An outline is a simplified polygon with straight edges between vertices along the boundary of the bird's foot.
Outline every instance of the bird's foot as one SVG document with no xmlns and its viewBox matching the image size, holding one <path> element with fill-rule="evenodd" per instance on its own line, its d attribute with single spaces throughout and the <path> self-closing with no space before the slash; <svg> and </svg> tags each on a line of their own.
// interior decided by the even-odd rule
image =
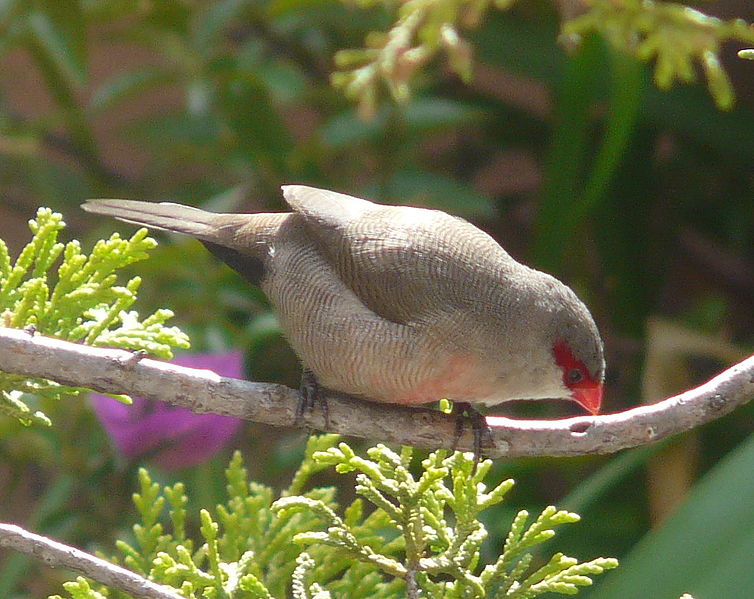
<svg viewBox="0 0 754 599">
<path fill-rule="evenodd" d="M 304 414 L 308 412 L 311 413 L 318 404 L 321 408 L 324 420 L 324 428 L 328 429 L 330 424 L 327 400 L 322 393 L 322 388 L 313 372 L 307 369 L 303 369 L 300 387 L 301 397 L 297 405 L 294 422 L 297 426 L 301 424 L 304 418 Z"/>
<path fill-rule="evenodd" d="M 453 413 L 456 418 L 453 450 L 455 450 L 462 434 L 467 420 L 471 426 L 473 437 L 474 473 L 482 455 L 482 450 L 484 438 L 486 436 L 490 446 L 494 446 L 494 443 L 491 430 L 484 415 L 477 410 L 469 402 L 453 402 Z"/>
</svg>

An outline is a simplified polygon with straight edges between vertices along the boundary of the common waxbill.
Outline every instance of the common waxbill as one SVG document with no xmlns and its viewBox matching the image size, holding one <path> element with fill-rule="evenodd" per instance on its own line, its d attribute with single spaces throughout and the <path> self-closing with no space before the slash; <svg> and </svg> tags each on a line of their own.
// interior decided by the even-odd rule
<svg viewBox="0 0 754 599">
<path fill-rule="evenodd" d="M 157 229 L 184 233 L 197 238 L 214 254 L 252 283 L 261 286 L 278 314 L 282 330 L 304 366 L 323 388 L 372 401 L 400 404 L 423 404 L 443 398 L 491 406 L 512 399 L 569 398 L 595 414 L 600 408 L 605 365 L 601 338 L 588 310 L 571 289 L 553 277 L 518 263 L 491 237 L 464 220 L 436 210 L 378 204 L 339 193 L 298 185 L 283 186 L 283 193 L 292 213 L 216 214 L 177 204 L 119 200 L 90 200 L 82 206 L 86 211 Z"/>
</svg>

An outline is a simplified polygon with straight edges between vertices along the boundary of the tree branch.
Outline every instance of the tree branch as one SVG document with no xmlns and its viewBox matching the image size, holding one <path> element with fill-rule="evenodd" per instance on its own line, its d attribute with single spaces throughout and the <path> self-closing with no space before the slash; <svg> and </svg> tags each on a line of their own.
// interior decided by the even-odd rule
<svg viewBox="0 0 754 599">
<path fill-rule="evenodd" d="M 80 572 L 87 577 L 111 588 L 120 590 L 139 599 L 184 599 L 181 595 L 168 587 L 154 583 L 124 568 L 75 548 L 33 533 L 13 524 L 0 523 L 0 547 L 11 548 L 38 559 L 53 567 L 60 567 Z"/>
<path fill-rule="evenodd" d="M 0 371 L 50 379 L 63 384 L 90 388 L 99 392 L 127 394 L 187 407 L 198 413 L 211 412 L 279 426 L 293 426 L 299 398 L 299 392 L 282 385 L 252 382 L 222 377 L 210 371 L 187 368 L 149 359 L 140 359 L 129 351 L 91 347 L 33 335 L 21 330 L 0 328 Z M 572 456 L 586 454 L 604 454 L 654 442 L 721 417 L 754 397 L 754 360 L 752 356 L 698 387 L 660 402 L 615 414 L 572 418 L 554 421 L 520 420 L 491 416 L 487 420 L 492 429 L 494 447 L 484 446 L 484 453 L 490 457 Z M 432 409 L 398 406 L 327 395 L 330 432 L 432 449 L 453 447 L 455 417 Z M 303 426 L 326 430 L 322 410 L 316 409 L 305 415 Z M 470 450 L 473 444 L 471 432 L 466 430 L 459 441 L 458 449 Z"/>
</svg>

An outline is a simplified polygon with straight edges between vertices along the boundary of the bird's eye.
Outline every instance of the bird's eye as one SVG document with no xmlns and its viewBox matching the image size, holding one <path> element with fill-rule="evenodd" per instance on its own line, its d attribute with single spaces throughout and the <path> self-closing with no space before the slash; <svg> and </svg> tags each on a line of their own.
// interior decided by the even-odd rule
<svg viewBox="0 0 754 599">
<path fill-rule="evenodd" d="M 582 372 L 578 369 L 574 369 L 569 370 L 567 375 L 568 383 L 572 385 L 578 383 L 583 380 L 584 377 Z"/>
</svg>

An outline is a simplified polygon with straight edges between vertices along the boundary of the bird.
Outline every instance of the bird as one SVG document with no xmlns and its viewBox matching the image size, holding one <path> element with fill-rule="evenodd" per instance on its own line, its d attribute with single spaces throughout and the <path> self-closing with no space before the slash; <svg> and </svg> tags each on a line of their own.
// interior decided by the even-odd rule
<svg viewBox="0 0 754 599">
<path fill-rule="evenodd" d="M 511 400 L 565 399 L 573 401 L 595 415 L 601 407 L 605 367 L 603 344 L 592 315 L 573 290 L 554 277 L 518 262 L 492 237 L 469 222 L 440 210 L 380 204 L 341 193 L 302 185 L 284 185 L 281 192 L 291 211 L 276 213 L 220 214 L 178 204 L 115 199 L 89 200 L 81 206 L 85 211 L 158 230 L 187 234 L 201 241 L 211 253 L 263 290 L 277 314 L 282 331 L 316 388 L 369 401 L 414 406 L 447 399 L 462 405 L 492 406 Z"/>
</svg>

